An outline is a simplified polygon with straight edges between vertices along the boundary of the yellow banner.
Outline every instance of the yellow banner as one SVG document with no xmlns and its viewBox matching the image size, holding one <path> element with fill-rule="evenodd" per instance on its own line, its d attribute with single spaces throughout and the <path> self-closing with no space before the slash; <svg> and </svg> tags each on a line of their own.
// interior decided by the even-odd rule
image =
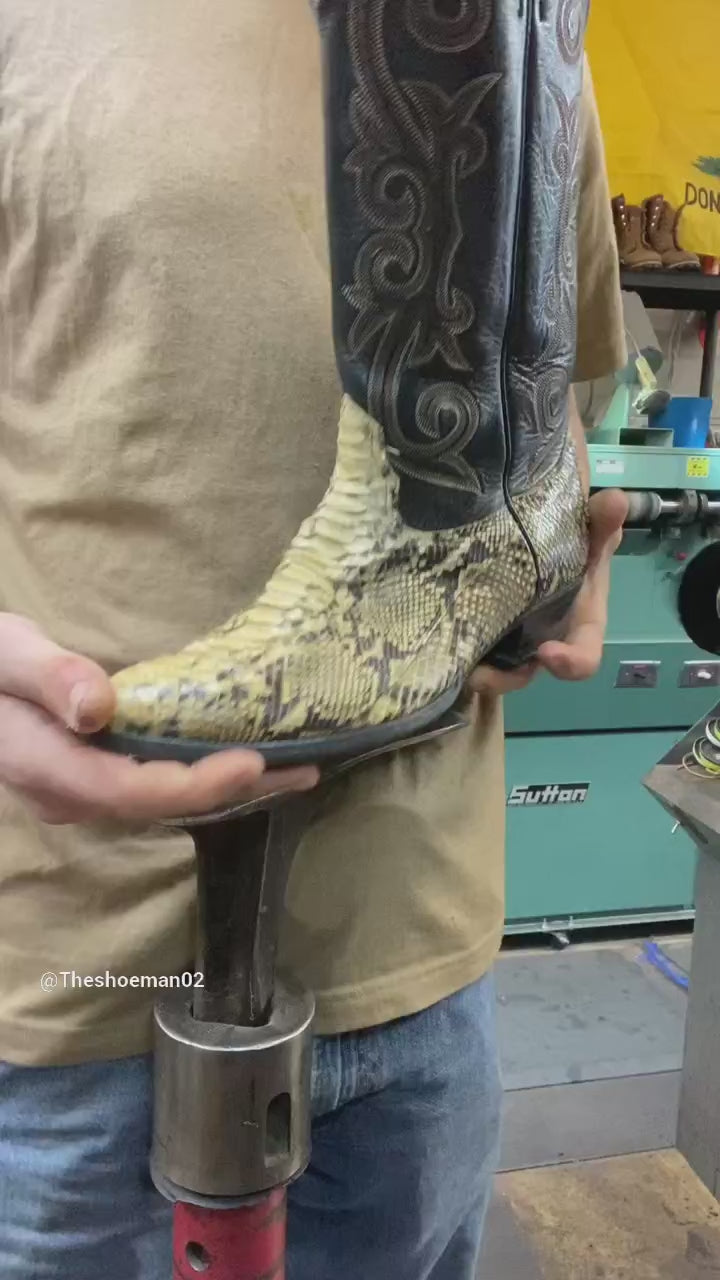
<svg viewBox="0 0 720 1280">
<path fill-rule="evenodd" d="M 587 44 L 605 138 L 612 195 L 623 192 L 630 203 L 638 204 L 645 198 L 661 192 L 676 209 L 684 206 L 680 236 L 683 246 L 698 253 L 720 257 L 720 0 L 647 0 L 592 0 Z"/>
</svg>

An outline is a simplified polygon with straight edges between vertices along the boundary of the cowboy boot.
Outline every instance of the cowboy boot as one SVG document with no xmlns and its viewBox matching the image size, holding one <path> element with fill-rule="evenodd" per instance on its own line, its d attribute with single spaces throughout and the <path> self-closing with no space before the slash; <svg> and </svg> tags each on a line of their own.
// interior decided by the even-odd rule
<svg viewBox="0 0 720 1280">
<path fill-rule="evenodd" d="M 678 231 L 680 216 L 661 195 L 656 195 L 643 202 L 643 212 L 645 235 L 648 243 L 661 257 L 663 268 L 674 270 L 700 270 L 700 264 L 698 256 L 681 248 L 678 241 Z"/>
<path fill-rule="evenodd" d="M 647 239 L 643 211 L 640 207 L 626 204 L 625 197 L 621 194 L 612 199 L 612 207 L 620 264 L 623 267 L 636 270 L 659 269 L 663 266 L 662 258 L 657 249 L 649 244 Z"/>
<path fill-rule="evenodd" d="M 446 13 L 432 0 L 318 0 L 317 8 L 324 45 L 330 240 L 336 352 L 344 391 L 336 466 L 324 499 L 302 527 L 256 604 L 173 656 L 143 662 L 114 676 L 118 707 L 107 744 L 141 758 L 194 759 L 230 744 L 253 744 L 273 763 L 356 755 L 404 738 L 430 724 L 455 701 L 469 673 L 482 658 L 507 666 L 526 661 L 540 641 L 556 633 L 582 581 L 587 557 L 586 507 L 566 420 L 575 342 L 577 159 L 585 0 L 489 6 L 484 0 L 465 0 Z"/>
</svg>

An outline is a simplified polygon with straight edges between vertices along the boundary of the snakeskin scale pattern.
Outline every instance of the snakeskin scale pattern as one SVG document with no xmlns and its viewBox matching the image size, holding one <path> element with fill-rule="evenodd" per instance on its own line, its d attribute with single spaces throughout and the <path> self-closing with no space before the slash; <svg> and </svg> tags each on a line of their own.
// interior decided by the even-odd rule
<svg viewBox="0 0 720 1280">
<path fill-rule="evenodd" d="M 531 540 L 538 565 L 538 599 L 542 600 L 561 594 L 568 585 L 578 581 L 584 574 L 586 567 L 588 517 L 587 504 L 581 485 L 572 438 L 568 436 L 561 457 L 552 473 L 536 483 L 523 494 L 513 499 L 513 508 Z"/>
<path fill-rule="evenodd" d="M 471 669 L 537 600 L 537 567 L 519 525 L 506 508 L 471 525 L 432 532 L 415 531 L 404 522 L 398 508 L 398 478 L 387 458 L 381 428 L 347 397 L 342 407 L 336 467 L 328 491 L 313 515 L 307 519 L 255 605 L 173 656 L 143 662 L 113 677 L 119 703 L 112 730 L 126 733 L 217 742 L 272 741 L 385 723 L 417 710 L 466 677 Z M 538 556 L 544 593 L 552 595 L 582 577 L 586 552 L 585 512 L 571 445 L 551 476 L 517 501 L 518 513 Z"/>
</svg>

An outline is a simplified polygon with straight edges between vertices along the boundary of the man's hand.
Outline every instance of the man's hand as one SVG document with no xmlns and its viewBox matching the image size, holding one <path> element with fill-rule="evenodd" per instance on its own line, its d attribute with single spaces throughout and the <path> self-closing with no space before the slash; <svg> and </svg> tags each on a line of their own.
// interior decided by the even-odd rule
<svg viewBox="0 0 720 1280">
<path fill-rule="evenodd" d="M 611 559 L 621 540 L 623 523 L 627 514 L 627 499 L 620 490 L 607 490 L 594 494 L 589 503 L 590 544 L 587 573 L 582 587 L 570 614 L 567 634 L 564 641 L 548 641 L 539 648 L 536 661 L 509 673 L 498 671 L 487 665 L 480 665 L 472 675 L 468 684 L 475 691 L 501 695 L 524 688 L 539 670 L 544 669 L 557 678 L 565 680 L 581 680 L 589 678 L 596 673 L 601 663 L 607 616 Z"/>
<path fill-rule="evenodd" d="M 93 661 L 57 647 L 31 622 L 15 615 L 0 613 L 0 784 L 15 792 L 40 820 L 57 825 L 104 819 L 143 823 L 198 814 L 255 799 L 270 792 L 304 790 L 316 785 L 318 772 L 313 766 L 266 772 L 262 756 L 250 750 L 234 749 L 211 755 L 190 766 L 172 762 L 141 763 L 91 747 L 75 736 L 101 730 L 111 719 L 115 701 L 113 687 L 105 672 Z"/>
</svg>

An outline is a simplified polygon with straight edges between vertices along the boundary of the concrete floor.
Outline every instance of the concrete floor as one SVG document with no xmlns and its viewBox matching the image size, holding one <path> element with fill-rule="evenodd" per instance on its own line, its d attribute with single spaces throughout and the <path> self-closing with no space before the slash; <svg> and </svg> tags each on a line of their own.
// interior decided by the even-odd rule
<svg viewBox="0 0 720 1280">
<path fill-rule="evenodd" d="M 720 1206 L 698 1181 L 680 1155 L 673 1151 L 505 1174 L 500 1176 L 489 1220 L 485 1252 L 477 1280 L 707 1280 L 720 1275 Z"/>
<path fill-rule="evenodd" d="M 545 946 L 504 952 L 497 965 L 498 1029 L 506 1102 L 502 1167 L 503 1171 L 657 1150 L 674 1146 L 688 993 L 650 963 L 644 939 L 579 943 L 561 952 Z M 675 974 L 685 978 L 691 967 L 691 937 L 659 938 L 663 956 L 675 965 Z"/>
<path fill-rule="evenodd" d="M 673 1148 L 687 993 L 649 963 L 642 939 L 578 946 L 556 953 L 546 947 L 505 953 L 498 965 L 499 1031 L 507 1098 L 503 1161 L 490 1214 L 479 1280 L 707 1280 L 720 1273 L 720 1207 Z M 660 938 L 662 949 L 683 976 L 691 971 L 691 939 Z"/>
<path fill-rule="evenodd" d="M 496 971 L 499 1011 L 499 1035 L 505 1087 L 510 1091 L 679 1070 L 682 1060 L 687 994 L 649 962 L 643 939 L 576 945 L 560 952 L 546 947 L 502 953 Z M 658 940 L 663 952 L 683 972 L 690 968 L 691 940 L 671 938 Z"/>
</svg>

